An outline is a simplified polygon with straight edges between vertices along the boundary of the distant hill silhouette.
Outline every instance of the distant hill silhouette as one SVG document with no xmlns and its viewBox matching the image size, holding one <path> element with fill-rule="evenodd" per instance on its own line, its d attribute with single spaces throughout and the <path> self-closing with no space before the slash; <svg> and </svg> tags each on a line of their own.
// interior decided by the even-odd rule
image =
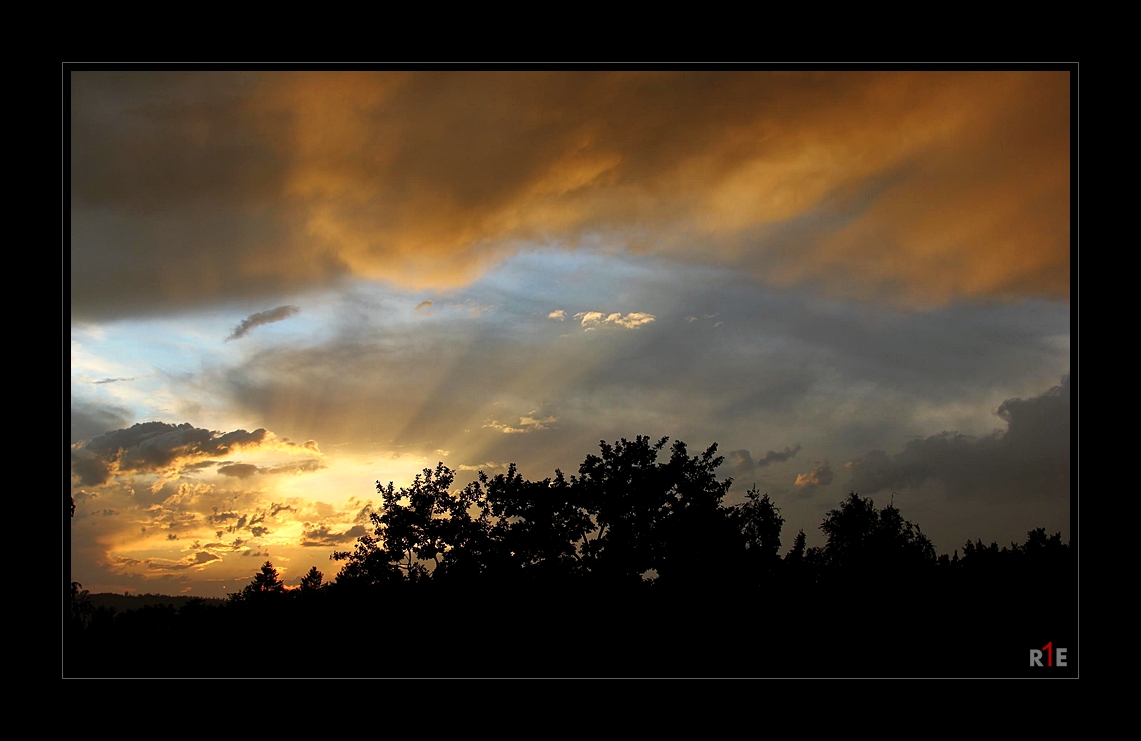
<svg viewBox="0 0 1141 741">
<path fill-rule="evenodd" d="M 184 595 L 172 596 L 148 593 L 139 594 L 96 593 L 89 595 L 90 603 L 96 608 L 109 608 L 118 613 L 158 605 L 169 605 L 179 610 L 190 601 L 200 601 L 211 606 L 223 606 L 226 600 L 217 598 L 206 598 Z"/>
</svg>

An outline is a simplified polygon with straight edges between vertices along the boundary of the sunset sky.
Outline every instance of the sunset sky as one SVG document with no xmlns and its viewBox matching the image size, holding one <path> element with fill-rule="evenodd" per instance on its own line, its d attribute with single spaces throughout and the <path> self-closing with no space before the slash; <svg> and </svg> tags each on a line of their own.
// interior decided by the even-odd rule
<svg viewBox="0 0 1141 741">
<path fill-rule="evenodd" d="M 819 522 L 850 490 L 896 506 L 947 554 L 976 538 L 1007 544 L 1039 526 L 1070 540 L 1071 143 L 1070 72 L 315 72 L 73 72 L 70 87 L 70 490 L 78 506 L 71 525 L 71 576 L 89 590 L 221 596 L 240 588 L 270 559 L 291 587 L 314 564 L 331 579 L 340 567 L 328 557 L 365 532 L 378 481 L 401 486 L 440 460 L 458 472 L 457 485 L 515 463 L 527 479 L 574 473 L 599 442 L 640 435 L 684 440 L 694 454 L 717 442 L 733 504 L 753 485 L 770 494 L 786 519 L 782 552 L 803 527 L 810 546 L 824 544 Z"/>
</svg>

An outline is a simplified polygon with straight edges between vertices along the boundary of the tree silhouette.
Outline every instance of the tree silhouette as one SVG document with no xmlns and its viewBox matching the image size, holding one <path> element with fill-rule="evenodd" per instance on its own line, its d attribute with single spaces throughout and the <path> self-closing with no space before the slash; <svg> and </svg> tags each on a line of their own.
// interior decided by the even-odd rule
<svg viewBox="0 0 1141 741">
<path fill-rule="evenodd" d="M 457 491 L 450 491 L 455 473 L 442 463 L 417 475 L 410 487 L 396 490 L 393 484 L 377 485 L 384 509 L 371 515 L 374 532 L 359 539 L 353 551 L 335 552 L 332 558 L 347 561 L 337 582 L 375 583 L 397 581 L 467 581 L 482 576 L 566 578 L 587 575 L 606 581 L 641 583 L 644 574 L 654 571 L 663 579 L 712 578 L 727 545 L 741 541 L 735 525 L 721 502 L 732 480 L 718 481 L 714 470 L 724 460 L 716 455 L 716 444 L 698 456 L 688 457 L 684 442 L 674 442 L 668 461 L 656 460 L 669 438 L 654 443 L 641 435 L 633 441 L 600 442 L 601 456 L 589 455 L 569 482 L 559 470 L 553 480 L 525 481 L 512 463 L 506 474 L 489 477 L 481 471 L 478 480 Z"/>
<path fill-rule="evenodd" d="M 759 495 L 755 485 L 746 494 L 746 501 L 734 507 L 733 513 L 744 542 L 746 567 L 754 576 L 764 578 L 770 576 L 779 566 L 780 560 L 779 551 L 781 544 L 780 535 L 785 519 L 779 515 L 779 509 L 771 501 L 768 494 Z"/>
<path fill-rule="evenodd" d="M 805 557 L 806 545 L 806 536 L 802 528 L 798 533 L 795 539 L 792 547 L 785 557 L 786 562 L 790 563 L 803 561 Z"/>
<path fill-rule="evenodd" d="M 584 541 L 583 558 L 592 574 L 611 582 L 640 582 L 646 572 L 655 571 L 663 583 L 674 581 L 692 582 L 719 578 L 719 563 L 732 554 L 725 549 L 739 539 L 722 501 L 732 480 L 718 481 L 715 470 L 725 459 L 716 455 L 716 443 L 699 456 L 689 457 L 685 443 L 674 442 L 669 460 L 660 464 L 656 460 L 669 438 L 652 443 L 648 437 L 638 436 L 633 442 L 622 439 L 613 445 L 600 441 L 601 456 L 588 455 L 570 486 L 597 529 Z"/>
<path fill-rule="evenodd" d="M 829 511 L 820 527 L 829 540 L 821 553 L 824 566 L 834 571 L 840 570 L 852 578 L 856 573 L 881 579 L 935 565 L 936 559 L 934 547 L 917 525 L 903 519 L 894 502 L 878 511 L 870 498 L 861 498 L 853 491 L 838 508 Z"/>
<path fill-rule="evenodd" d="M 581 549 L 586 547 L 586 536 L 596 529 L 590 515 L 578 500 L 578 492 L 558 469 L 554 478 L 535 482 L 526 481 L 517 472 L 515 465 L 511 463 L 506 474 L 489 477 L 480 471 L 479 481 L 485 491 L 486 501 L 493 525 L 488 535 L 499 547 L 487 550 L 486 566 L 498 575 L 505 572 L 527 576 L 528 580 L 543 579 L 560 580 L 585 573 Z"/>
<path fill-rule="evenodd" d="M 240 592 L 230 595 L 231 600 L 241 602 L 258 602 L 284 595 L 284 584 L 279 578 L 276 570 L 270 561 L 266 561 L 255 575 L 251 583 L 245 586 Z"/>
<path fill-rule="evenodd" d="M 846 672 L 838 643 L 822 640 L 842 610 L 847 633 L 865 637 L 854 672 L 941 673 L 944 668 L 976 674 L 978 665 L 961 657 L 1008 657 L 1020 642 L 1069 646 L 1076 620 L 1076 561 L 1072 547 L 1040 528 L 1007 547 L 968 540 L 959 555 L 937 559 L 931 541 L 891 503 L 882 509 L 853 492 L 823 517 L 824 546 L 810 548 L 803 529 L 781 558 L 784 517 L 769 496 L 752 487 L 736 507 L 722 502 L 732 481 L 718 479 L 716 445 L 693 457 L 682 443 L 649 437 L 600 444 L 599 454 L 587 456 L 575 475 L 528 481 L 514 467 L 454 489 L 455 473 L 442 463 L 417 475 L 407 488 L 376 484 L 382 503 L 371 517 L 373 527 L 350 551 L 333 553 L 344 562 L 332 584 L 313 566 L 289 599 L 279 574 L 269 560 L 221 609 L 191 602 L 178 612 L 168 601 L 116 614 L 94 605 L 82 586 L 74 582 L 65 646 L 69 671 L 104 676 L 147 674 L 139 664 L 155 644 L 173 640 L 211 651 L 219 636 L 259 629 L 276 641 L 285 641 L 305 630 L 366 631 L 379 614 L 397 630 L 423 629 L 428 640 L 386 641 L 383 654 L 395 673 L 409 673 L 408 667 L 432 666 L 432 673 L 470 673 L 472 666 L 489 675 L 661 674 L 736 675 Z M 264 673 L 375 674 L 375 665 L 359 667 L 353 661 L 280 654 L 260 657 Z M 777 605 L 789 605 L 796 619 L 784 622 L 771 640 L 758 641 L 733 628 L 734 615 L 748 621 Z M 962 604 L 993 604 L 1003 620 L 964 621 Z M 479 638 L 465 651 L 460 633 L 473 628 Z M 914 648 L 939 639 L 937 657 Z M 157 654 L 150 668 L 159 675 L 168 669 Z M 1032 599 L 1011 599 L 1011 584 Z M 420 619 L 446 614 L 447 625 Z"/>
<path fill-rule="evenodd" d="M 354 551 L 335 552 L 332 558 L 348 562 L 341 572 L 346 581 L 377 583 L 405 580 L 412 582 L 422 581 L 432 574 L 438 579 L 465 573 L 471 576 L 481 572 L 482 555 L 488 549 L 491 525 L 484 495 L 478 481 L 454 493 L 449 490 L 456 474 L 441 462 L 435 470 L 425 469 L 415 477 L 411 486 L 397 491 L 391 482 L 386 486 L 376 482 L 382 501 L 382 512 L 369 515 L 375 532 L 358 539 Z"/>
<path fill-rule="evenodd" d="M 83 588 L 81 583 L 72 580 L 70 593 L 71 597 L 70 613 L 73 626 L 83 627 L 89 624 L 95 611 L 94 605 L 91 601 L 89 591 Z"/>
<path fill-rule="evenodd" d="M 322 587 L 323 575 L 314 565 L 302 578 L 300 582 L 299 589 L 302 594 L 308 594 L 318 592 Z"/>
</svg>

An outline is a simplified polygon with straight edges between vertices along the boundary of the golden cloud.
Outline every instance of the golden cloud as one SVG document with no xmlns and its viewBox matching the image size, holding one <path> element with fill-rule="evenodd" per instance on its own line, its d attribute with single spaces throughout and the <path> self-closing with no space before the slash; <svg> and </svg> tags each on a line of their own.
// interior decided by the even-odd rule
<svg viewBox="0 0 1141 741">
<path fill-rule="evenodd" d="M 408 288 L 446 288 L 466 284 L 523 246 L 573 247 L 584 242 L 738 267 L 766 283 L 814 286 L 827 293 L 925 307 L 964 298 L 1069 297 L 1070 81 L 1067 72 L 689 73 L 658 72 L 430 73 L 75 73 L 72 82 L 72 249 L 74 310 L 83 313 L 126 311 L 129 303 L 168 303 L 310 285 L 348 274 L 387 279 Z"/>
</svg>

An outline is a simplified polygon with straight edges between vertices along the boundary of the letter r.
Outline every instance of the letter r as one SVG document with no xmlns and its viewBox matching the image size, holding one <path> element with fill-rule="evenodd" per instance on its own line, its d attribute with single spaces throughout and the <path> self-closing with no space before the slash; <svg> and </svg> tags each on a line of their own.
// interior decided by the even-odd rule
<svg viewBox="0 0 1141 741">
<path fill-rule="evenodd" d="M 1042 651 L 1039 649 L 1030 649 L 1030 666 L 1033 667 L 1035 666 L 1040 667 L 1042 666 L 1041 660 L 1042 656 Z"/>
</svg>

